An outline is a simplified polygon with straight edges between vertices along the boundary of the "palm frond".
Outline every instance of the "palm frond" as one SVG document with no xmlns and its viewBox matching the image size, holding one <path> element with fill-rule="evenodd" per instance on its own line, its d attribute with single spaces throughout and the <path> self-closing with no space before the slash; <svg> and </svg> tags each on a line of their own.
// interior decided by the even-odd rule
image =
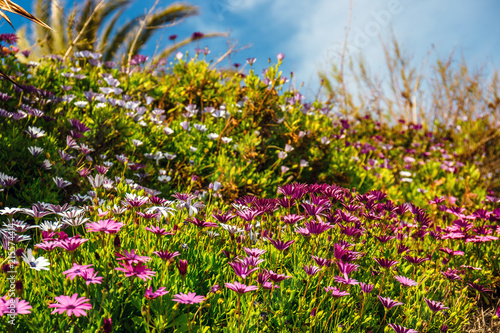
<svg viewBox="0 0 500 333">
<path fill-rule="evenodd" d="M 115 33 L 113 39 L 108 43 L 106 48 L 103 53 L 103 61 L 111 61 L 117 53 L 120 48 L 123 44 L 125 40 L 132 37 L 131 32 L 133 33 L 134 28 L 137 20 L 136 18 L 123 26 Z"/>
<path fill-rule="evenodd" d="M 197 15 L 198 11 L 197 7 L 180 3 L 174 3 L 165 9 L 150 16 L 140 17 L 147 20 L 145 27 L 145 29 L 139 30 L 140 35 L 138 37 L 135 44 L 131 40 L 126 47 L 126 54 L 137 54 L 140 50 L 149 40 L 154 32 L 165 25 L 192 15 Z"/>
<path fill-rule="evenodd" d="M 11 26 L 13 26 L 8 18 L 2 11 L 7 11 L 24 17 L 44 27 L 52 30 L 52 28 L 50 27 L 42 21 L 15 3 L 9 0 L 0 0 L 0 15 L 8 21 Z"/>
<path fill-rule="evenodd" d="M 83 5 L 79 19 L 76 25 L 76 33 L 81 35 L 80 40 L 78 44 L 78 49 L 92 50 L 92 41 L 88 39 L 92 36 L 89 32 L 90 28 L 91 30 L 92 23 L 97 13 L 94 13 L 96 6 L 95 1 L 91 0 L 87 0 Z M 91 20 L 86 26 L 86 24 L 89 19 Z"/>
<path fill-rule="evenodd" d="M 88 26 L 84 38 L 92 45 L 91 49 L 95 49 L 97 43 L 98 37 L 98 32 L 102 27 L 104 23 L 112 13 L 121 8 L 121 14 L 131 2 L 131 0 L 115 0 L 113 1 L 105 2 L 101 7 L 95 14 L 91 22 Z"/>
<path fill-rule="evenodd" d="M 122 9 L 114 15 L 112 19 L 107 23 L 102 32 L 99 38 L 100 41 L 96 50 L 101 53 L 105 50 L 106 46 L 107 43 L 114 28 L 116 24 L 116 23 L 123 13 L 125 9 Z"/>
</svg>

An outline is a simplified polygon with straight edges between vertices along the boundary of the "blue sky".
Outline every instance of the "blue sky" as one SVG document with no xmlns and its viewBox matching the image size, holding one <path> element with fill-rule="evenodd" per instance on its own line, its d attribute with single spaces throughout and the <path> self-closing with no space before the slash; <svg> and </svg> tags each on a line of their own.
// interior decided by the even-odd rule
<svg viewBox="0 0 500 333">
<path fill-rule="evenodd" d="M 329 61 L 338 61 L 348 21 L 349 0 L 193 0 L 188 3 L 199 6 L 201 15 L 187 19 L 178 25 L 164 30 L 162 39 L 166 44 L 168 35 L 175 34 L 185 38 L 195 31 L 208 32 L 230 32 L 230 39 L 221 38 L 202 41 L 199 46 L 208 46 L 212 52 L 208 57 L 217 58 L 228 50 L 228 42 L 237 43 L 237 47 L 250 46 L 231 56 L 233 62 L 244 63 L 246 58 L 255 56 L 258 60 L 254 66 L 259 70 L 266 67 L 268 57 L 275 61 L 277 53 L 282 52 L 286 57 L 282 67 L 283 75 L 290 77 L 290 71 L 294 72 L 297 88 L 303 81 L 304 87 L 300 90 L 307 95 L 313 95 L 318 86 L 317 71 L 328 68 Z M 422 63 L 427 53 L 432 50 L 429 65 L 436 56 L 444 58 L 454 50 L 458 60 L 463 56 L 467 62 L 475 67 L 486 65 L 500 66 L 500 20 L 496 19 L 500 11 L 500 2 L 493 0 L 474 1 L 462 0 L 354 0 L 352 22 L 348 45 L 353 57 L 362 53 L 373 73 L 378 73 L 384 62 L 380 39 L 389 40 L 392 30 L 405 51 L 413 55 L 417 65 Z M 153 5 L 154 0 L 137 0 L 127 13 L 131 17 L 144 12 Z M 143 53 L 152 54 L 160 37 L 160 33 Z M 31 2 L 18 0 L 19 4 L 29 8 Z M 167 6 L 172 1 L 160 1 L 160 6 Z M 1 29 L 4 33 L 9 28 L 4 24 Z M 15 18 L 14 25 L 24 22 Z M 186 49 L 193 50 L 194 44 Z"/>
</svg>

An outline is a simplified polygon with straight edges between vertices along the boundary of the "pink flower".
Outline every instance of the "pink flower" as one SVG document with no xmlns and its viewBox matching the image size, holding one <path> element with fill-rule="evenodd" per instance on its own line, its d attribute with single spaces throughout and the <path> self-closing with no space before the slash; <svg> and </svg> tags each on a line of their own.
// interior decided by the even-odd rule
<svg viewBox="0 0 500 333">
<path fill-rule="evenodd" d="M 261 257 L 259 256 L 267 252 L 266 251 L 266 250 L 255 248 L 256 249 L 244 248 L 243 249 L 249 256 L 256 257 Z"/>
<path fill-rule="evenodd" d="M 374 286 L 375 285 L 364 283 L 365 282 L 361 282 L 360 284 L 362 292 L 365 293 L 369 293 L 373 290 Z"/>
<path fill-rule="evenodd" d="M 307 275 L 312 276 L 314 276 L 317 272 L 321 270 L 321 268 L 313 265 L 308 265 L 310 266 L 303 265 L 303 267 Z"/>
<path fill-rule="evenodd" d="M 146 256 L 140 256 L 134 252 L 136 251 L 132 249 L 130 252 L 126 250 L 125 249 L 124 254 L 118 253 L 116 253 L 116 260 L 121 261 L 119 260 L 123 260 L 126 262 L 130 264 L 134 264 L 143 263 L 147 262 L 151 260 L 151 258 Z"/>
<path fill-rule="evenodd" d="M 418 331 L 411 329 L 395 324 L 389 324 L 388 326 L 392 328 L 396 333 L 418 333 Z"/>
<path fill-rule="evenodd" d="M 58 248 L 58 241 L 54 241 L 46 242 L 44 241 L 40 243 L 35 245 L 36 248 L 39 248 L 48 252 L 54 250 L 57 246 Z"/>
<path fill-rule="evenodd" d="M 445 309 L 449 309 L 449 307 L 444 306 L 441 302 L 430 300 L 424 297 L 425 302 L 426 302 L 430 309 L 434 312 L 438 312 Z"/>
<path fill-rule="evenodd" d="M 89 302 L 90 300 L 84 297 L 78 298 L 78 294 L 76 293 L 71 296 L 72 297 L 63 295 L 54 298 L 58 303 L 49 304 L 49 308 L 56 308 L 50 313 L 52 314 L 57 313 L 62 314 L 66 311 L 68 316 L 71 316 L 73 313 L 77 318 L 81 315 L 87 316 L 85 310 L 91 310 L 92 306 Z"/>
<path fill-rule="evenodd" d="M 383 268 L 389 268 L 398 263 L 398 261 L 396 261 L 384 258 L 374 258 L 375 261 Z"/>
<path fill-rule="evenodd" d="M 114 234 L 119 232 L 120 230 L 124 225 L 123 223 L 120 223 L 112 219 L 104 219 L 106 220 L 101 220 L 98 222 L 88 223 L 86 224 L 86 228 L 91 232 L 103 232 L 107 234 Z"/>
<path fill-rule="evenodd" d="M 187 221 L 192 224 L 199 228 L 210 227 L 217 227 L 219 226 L 215 223 L 199 220 L 196 218 L 188 218 Z"/>
<path fill-rule="evenodd" d="M 124 272 L 126 277 L 131 277 L 136 276 L 145 281 L 148 279 L 152 279 L 152 277 L 156 275 L 156 272 L 148 269 L 148 268 L 141 263 L 135 266 L 133 266 L 128 263 L 118 263 L 124 267 L 118 267 L 114 269 L 117 270 L 122 271 Z"/>
<path fill-rule="evenodd" d="M 377 296 L 380 301 L 385 308 L 390 309 L 396 306 L 403 305 L 403 303 L 399 302 L 393 300 L 388 297 L 385 297 Z"/>
<path fill-rule="evenodd" d="M 98 272 L 94 272 L 94 270 L 93 268 L 89 268 L 89 269 L 82 272 L 81 277 L 86 281 L 86 285 L 93 284 L 101 284 L 101 282 L 103 279 L 103 277 L 99 277 L 97 276 Z"/>
<path fill-rule="evenodd" d="M 154 292 L 152 291 L 152 287 L 151 287 L 147 289 L 145 293 L 145 297 L 148 299 L 154 299 L 158 297 L 162 296 L 168 293 L 169 291 L 164 290 L 166 289 L 165 287 L 161 287 Z"/>
<path fill-rule="evenodd" d="M 85 243 L 89 239 L 74 237 L 70 238 L 69 238 L 59 241 L 58 246 L 59 247 L 71 252 L 75 251 L 81 244 Z"/>
<path fill-rule="evenodd" d="M 149 226 L 151 227 L 147 227 L 144 229 L 152 233 L 158 235 L 156 236 L 174 235 L 175 233 L 170 231 L 168 232 L 163 228 L 158 227 L 154 226 Z"/>
<path fill-rule="evenodd" d="M 74 263 L 73 262 L 73 267 L 68 270 L 64 271 L 63 274 L 65 275 L 71 280 L 78 276 L 82 276 L 83 272 L 85 272 L 88 268 L 92 266 L 93 265 L 81 265 Z"/>
<path fill-rule="evenodd" d="M 233 269 L 236 275 L 240 276 L 242 279 L 246 279 L 247 277 L 253 275 L 251 274 L 259 269 L 258 267 L 250 269 L 249 270 L 248 266 L 243 263 L 239 262 L 230 262 L 229 264 Z"/>
<path fill-rule="evenodd" d="M 268 239 L 273 244 L 276 249 L 281 250 L 279 251 L 285 250 L 291 246 L 295 241 L 296 240 L 286 241 Z"/>
<path fill-rule="evenodd" d="M 179 294 L 174 295 L 172 301 L 185 304 L 195 304 L 203 302 L 206 298 L 203 296 L 197 295 L 193 292 L 189 292 L 188 294 L 179 293 Z"/>
<path fill-rule="evenodd" d="M 253 285 L 249 286 L 245 285 L 236 281 L 233 283 L 225 283 L 225 286 L 230 289 L 238 293 L 238 294 L 242 294 L 246 293 L 250 291 L 258 290 L 258 287 Z"/>
<path fill-rule="evenodd" d="M 176 251 L 177 252 L 170 253 L 167 251 L 154 251 L 153 253 L 159 257 L 163 260 L 170 260 L 174 258 L 175 257 L 180 255 L 180 253 Z"/>
<path fill-rule="evenodd" d="M 418 284 L 417 282 L 406 277 L 402 276 L 395 276 L 395 279 L 402 285 L 408 287 L 417 286 Z"/>
<path fill-rule="evenodd" d="M 335 298 L 339 298 L 345 296 L 350 295 L 350 293 L 343 291 L 339 290 L 337 287 L 333 287 L 329 286 L 330 287 L 324 287 L 325 292 L 330 293 L 331 296 Z"/>
<path fill-rule="evenodd" d="M 5 314 L 19 315 L 20 314 L 29 314 L 31 313 L 30 309 L 32 309 L 32 306 L 26 301 L 18 298 L 12 299 L 14 298 L 7 299 L 7 296 L 3 296 L 5 297 L 0 298 L 0 316 L 3 316 Z"/>
</svg>

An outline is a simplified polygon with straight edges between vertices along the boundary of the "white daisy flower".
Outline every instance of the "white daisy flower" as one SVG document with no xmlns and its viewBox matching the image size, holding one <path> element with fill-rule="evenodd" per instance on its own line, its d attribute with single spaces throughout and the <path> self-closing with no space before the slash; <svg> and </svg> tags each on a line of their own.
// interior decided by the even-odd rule
<svg viewBox="0 0 500 333">
<path fill-rule="evenodd" d="M 32 249 L 28 249 L 26 253 L 23 253 L 23 258 L 24 262 L 26 262 L 31 269 L 34 269 L 38 271 L 43 270 L 49 270 L 50 263 L 46 258 L 42 257 L 35 258 L 32 253 Z"/>
</svg>

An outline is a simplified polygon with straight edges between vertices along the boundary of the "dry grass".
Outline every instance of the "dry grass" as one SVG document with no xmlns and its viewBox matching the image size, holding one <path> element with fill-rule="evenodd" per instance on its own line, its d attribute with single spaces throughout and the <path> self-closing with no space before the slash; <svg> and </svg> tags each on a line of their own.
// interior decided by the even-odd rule
<svg viewBox="0 0 500 333">
<path fill-rule="evenodd" d="M 340 112 L 353 117 L 368 113 L 382 123 L 394 124 L 400 119 L 413 123 L 420 123 L 427 129 L 433 129 L 448 137 L 461 148 L 459 159 L 465 162 L 485 157 L 479 166 L 484 175 L 491 173 L 489 187 L 496 191 L 500 190 L 500 76 L 497 70 L 485 65 L 473 70 L 463 59 L 457 60 L 453 52 L 445 59 L 437 59 L 433 65 L 428 62 L 432 52 L 418 65 L 401 47 L 394 37 L 390 44 L 382 43 L 385 56 L 385 73 L 380 77 L 372 75 L 363 58 L 349 60 L 348 70 L 343 71 L 343 64 L 332 64 L 331 71 L 320 73 L 327 102 Z M 346 89 L 346 81 L 353 83 Z"/>
<path fill-rule="evenodd" d="M 493 316 L 495 316 L 496 310 L 500 305 L 500 299 L 499 297 L 494 304 L 488 307 L 484 306 L 479 307 L 478 311 L 474 313 L 469 322 L 464 332 L 471 333 L 500 333 L 500 319 L 493 319 Z"/>
</svg>

